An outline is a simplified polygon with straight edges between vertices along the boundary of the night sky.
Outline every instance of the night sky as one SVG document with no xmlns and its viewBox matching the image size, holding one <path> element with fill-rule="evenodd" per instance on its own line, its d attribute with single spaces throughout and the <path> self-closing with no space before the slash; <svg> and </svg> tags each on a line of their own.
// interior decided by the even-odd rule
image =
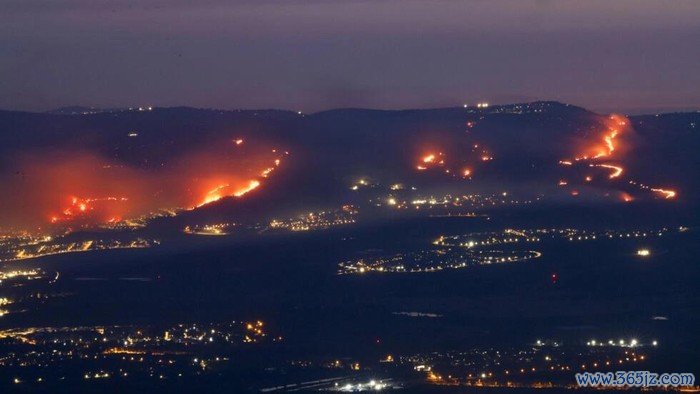
<svg viewBox="0 0 700 394">
<path fill-rule="evenodd" d="M 603 0 L 569 1 L 527 0 L 499 1 L 397 0 L 357 1 L 289 0 L 183 0 L 131 1 L 81 0 L 2 0 L 0 7 L 0 108 L 39 111 L 70 105 L 117 107 L 145 105 L 232 108 L 274 108 L 314 111 L 338 107 L 413 108 L 452 106 L 484 100 L 496 103 L 554 99 L 602 111 L 642 112 L 700 107 L 700 1 Z"/>
</svg>

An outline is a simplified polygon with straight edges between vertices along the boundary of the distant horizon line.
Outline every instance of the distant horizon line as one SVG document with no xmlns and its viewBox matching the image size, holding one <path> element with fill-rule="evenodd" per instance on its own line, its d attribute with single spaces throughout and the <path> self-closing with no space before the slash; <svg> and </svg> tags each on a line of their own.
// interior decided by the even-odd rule
<svg viewBox="0 0 700 394">
<path fill-rule="evenodd" d="M 114 112 L 125 112 L 130 111 L 145 112 L 157 109 L 172 109 L 183 108 L 201 110 L 235 112 L 275 111 L 311 115 L 340 110 L 359 110 L 392 112 L 433 110 L 466 108 L 481 109 L 540 103 L 556 103 L 566 106 L 577 107 L 594 113 L 603 114 L 617 113 L 632 116 L 700 112 L 700 106 L 689 106 L 677 107 L 673 106 L 663 107 L 630 108 L 626 110 L 605 110 L 597 108 L 591 108 L 556 100 L 534 100 L 528 101 L 505 103 L 489 103 L 484 101 L 488 107 L 480 107 L 481 103 L 473 103 L 451 106 L 430 107 L 380 108 L 353 106 L 331 108 L 310 112 L 279 108 L 230 108 L 204 107 L 192 105 L 152 106 L 141 106 L 105 107 L 78 105 L 68 105 L 46 110 L 28 110 L 0 108 L 1 112 L 14 112 L 38 114 L 67 115 L 87 115 Z M 96 111 L 93 113 L 59 113 L 71 109 L 82 109 Z"/>
</svg>

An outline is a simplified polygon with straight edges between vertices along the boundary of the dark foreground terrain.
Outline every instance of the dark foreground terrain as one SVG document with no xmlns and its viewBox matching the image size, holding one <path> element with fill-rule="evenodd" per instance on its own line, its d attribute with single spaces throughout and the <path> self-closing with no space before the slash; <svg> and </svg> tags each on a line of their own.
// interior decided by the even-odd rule
<svg viewBox="0 0 700 394">
<path fill-rule="evenodd" d="M 227 392 L 392 391 L 421 393 L 563 391 L 574 388 L 576 372 L 632 370 L 700 373 L 699 329 L 700 242 L 698 212 L 697 113 L 611 118 L 559 103 L 542 102 L 477 110 L 460 108 L 419 111 L 339 110 L 310 115 L 278 111 L 216 111 L 181 108 L 66 115 L 0 112 L 3 190 L 7 204 L 0 208 L 8 228 L 0 243 L 0 386 L 6 391 L 223 391 Z M 111 173 L 86 175 L 68 159 L 66 183 L 42 184 L 41 196 L 77 190 L 72 205 L 54 218 L 50 199 L 27 198 L 36 180 L 24 154 L 48 149 L 80 150 L 104 168 L 126 168 L 138 187 Z M 249 168 L 221 164 L 221 159 L 191 166 L 202 172 L 213 166 L 218 170 L 195 176 L 179 167 L 178 160 L 191 149 L 214 149 L 210 143 L 222 138 L 237 150 L 257 140 L 267 152 L 283 155 L 273 172 L 254 173 L 258 159 L 235 153 Z M 216 195 L 204 189 L 205 203 L 198 204 L 194 186 L 178 197 L 182 179 L 195 183 L 211 176 L 229 177 L 242 171 L 261 183 L 245 193 Z M 628 128 L 621 144 L 608 149 L 604 139 L 615 126 Z M 95 201 L 125 201 L 125 207 L 101 206 Z M 128 197 L 97 199 L 107 189 Z M 18 232 L 18 218 L 36 227 Z M 601 158 L 583 157 L 592 145 Z"/>
</svg>

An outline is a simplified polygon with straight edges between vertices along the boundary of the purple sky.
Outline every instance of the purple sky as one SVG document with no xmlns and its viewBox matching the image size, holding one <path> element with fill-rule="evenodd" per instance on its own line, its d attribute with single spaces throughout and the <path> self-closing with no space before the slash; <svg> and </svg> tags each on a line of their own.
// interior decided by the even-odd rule
<svg viewBox="0 0 700 394">
<path fill-rule="evenodd" d="M 140 105 L 233 108 L 278 108 L 309 111 L 348 106 L 386 108 L 453 106 L 484 100 L 500 103 L 552 98 L 602 111 L 635 111 L 700 107 L 700 1 L 600 0 L 514 0 L 510 1 L 402 0 L 348 1 L 332 0 L 154 0 L 1 0 L 0 5 L 0 109 L 44 110 L 69 105 L 116 107 Z"/>
</svg>

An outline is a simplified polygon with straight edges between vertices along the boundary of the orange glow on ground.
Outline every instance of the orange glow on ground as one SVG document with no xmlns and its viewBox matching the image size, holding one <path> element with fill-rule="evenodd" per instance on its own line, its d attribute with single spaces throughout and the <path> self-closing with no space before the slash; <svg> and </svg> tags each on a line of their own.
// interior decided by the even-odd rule
<svg viewBox="0 0 700 394">
<path fill-rule="evenodd" d="M 17 173 L 3 173 L 0 183 L 14 193 L 6 193 L 0 201 L 0 226 L 34 231 L 40 228 L 45 232 L 47 223 L 52 230 L 90 228 L 158 215 L 166 211 L 170 214 L 200 206 L 228 196 L 239 197 L 263 185 L 264 180 L 271 179 L 281 167 L 283 158 L 288 152 L 257 141 L 245 141 L 246 150 L 239 149 L 234 138 L 226 138 L 177 156 L 170 156 L 167 161 L 151 166 L 134 165 L 85 150 L 57 149 L 20 152 L 13 159 L 18 169 Z"/>
<path fill-rule="evenodd" d="M 594 141 L 585 143 L 583 149 L 579 149 L 579 152 L 573 162 L 570 160 L 562 160 L 558 162 L 562 165 L 571 166 L 576 162 L 582 162 L 587 163 L 589 167 L 597 167 L 609 170 L 608 179 L 612 179 L 621 178 L 625 170 L 621 165 L 608 163 L 602 164 L 596 161 L 602 158 L 611 159 L 613 155 L 620 156 L 620 142 L 619 138 L 622 134 L 633 132 L 632 128 L 628 126 L 629 122 L 623 116 L 617 115 L 611 115 L 606 119 L 605 124 L 606 129 Z M 647 190 L 661 195 L 666 199 L 674 199 L 677 195 L 676 191 L 660 188 L 652 188 L 642 183 L 629 179 L 629 183 L 638 187 L 642 190 Z M 633 200 L 632 196 L 622 191 L 622 200 L 628 202 Z M 590 182 L 593 178 L 586 176 L 585 181 Z"/>
<path fill-rule="evenodd" d="M 423 171 L 437 166 L 444 166 L 445 164 L 444 153 L 440 152 L 436 154 L 434 153 L 426 153 L 420 157 L 418 163 L 415 168 L 419 171 Z"/>
<path fill-rule="evenodd" d="M 203 206 L 219 200 L 225 197 L 240 197 L 257 188 L 262 184 L 257 180 L 250 180 L 247 184 L 239 185 L 221 184 L 206 192 L 206 193 L 202 200 L 195 207 L 201 207 Z"/>
<path fill-rule="evenodd" d="M 612 179 L 617 178 L 622 174 L 624 170 L 621 166 L 617 166 L 608 164 L 591 164 L 588 166 L 593 167 L 599 167 L 609 169 L 613 171 L 609 174 L 609 179 Z"/>
<path fill-rule="evenodd" d="M 623 131 L 627 130 L 627 128 L 621 128 L 627 125 L 627 123 L 624 117 L 619 115 L 611 115 L 605 123 L 606 128 L 596 140 L 587 142 L 575 159 L 576 161 L 605 158 L 609 158 L 618 150 L 619 144 L 618 138 Z"/>
<path fill-rule="evenodd" d="M 79 219 L 93 219 L 110 223 L 118 222 L 121 218 L 117 215 L 110 216 L 109 212 L 120 209 L 119 205 L 127 202 L 129 198 L 123 197 L 82 198 L 74 197 L 69 198 L 69 203 L 62 209 L 60 214 L 51 214 L 49 221 L 52 223 L 64 222 Z"/>
<path fill-rule="evenodd" d="M 651 188 L 650 190 L 654 192 L 658 193 L 664 196 L 665 199 L 671 199 L 675 198 L 677 193 L 675 192 L 676 191 L 659 188 Z"/>
<path fill-rule="evenodd" d="M 459 179 L 471 179 L 474 173 L 479 171 L 480 162 L 486 162 L 494 160 L 492 153 L 479 144 L 470 144 L 471 147 L 469 156 L 465 156 L 464 152 L 444 151 L 437 145 L 431 142 L 422 144 L 415 162 L 412 167 L 418 171 L 435 173 L 439 172 L 448 177 Z"/>
<path fill-rule="evenodd" d="M 256 180 L 251 180 L 247 186 L 239 189 L 233 195 L 236 197 L 240 197 L 253 190 L 260 186 L 260 182 Z"/>
</svg>

